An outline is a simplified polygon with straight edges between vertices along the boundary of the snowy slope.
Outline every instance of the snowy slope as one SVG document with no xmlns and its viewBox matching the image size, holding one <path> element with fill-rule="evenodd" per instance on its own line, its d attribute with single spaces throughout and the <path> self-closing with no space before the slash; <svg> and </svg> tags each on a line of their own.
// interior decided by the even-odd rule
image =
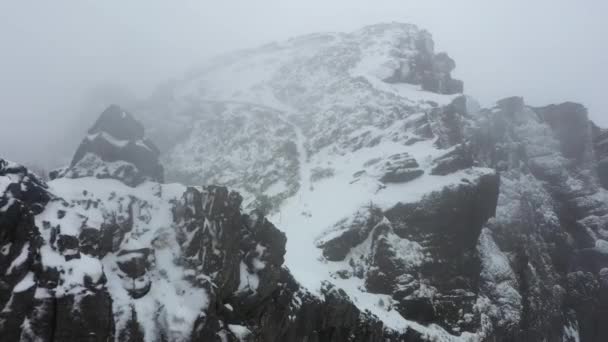
<svg viewBox="0 0 608 342">
<path fill-rule="evenodd" d="M 411 63 L 414 68 L 417 57 L 429 52 L 432 61 L 432 41 L 427 33 L 411 25 L 387 24 L 368 27 L 350 34 L 318 34 L 293 39 L 284 43 L 273 44 L 223 57 L 166 89 L 150 101 L 149 107 L 139 110 L 140 117 L 145 120 L 155 141 L 164 141 L 163 136 L 169 136 L 178 141 L 163 144 L 164 158 L 169 178 L 192 183 L 205 183 L 221 181 L 247 193 L 279 195 L 278 202 L 290 195 L 305 182 L 295 163 L 293 145 L 297 145 L 298 160 L 306 160 L 308 165 L 299 168 L 320 171 L 333 168 L 325 164 L 333 158 L 362 147 L 390 141 L 399 144 L 418 137 L 414 131 L 404 132 L 403 127 L 434 105 L 450 103 L 453 96 L 421 91 L 421 85 L 383 81 Z M 204 133 L 210 130 L 221 131 L 222 135 Z M 315 155 L 321 155 L 315 160 L 309 160 Z"/>
<path fill-rule="evenodd" d="M 139 115 L 151 128 L 151 136 L 167 134 L 162 128 L 179 126 L 181 120 L 190 127 L 175 144 L 168 144 L 163 154 L 168 178 L 192 184 L 216 183 L 229 185 L 244 194 L 246 205 L 262 194 L 273 197 L 274 210 L 271 219 L 288 237 L 286 263 L 298 281 L 314 292 L 320 291 L 323 281 L 332 281 L 348 292 L 362 310 L 369 310 L 383 318 L 391 328 L 402 330 L 410 324 L 397 313 L 377 306 L 379 300 L 391 301 L 384 295 L 375 295 L 359 289 L 360 280 L 338 281 L 331 275 L 342 266 L 323 261 L 320 249 L 316 247 L 315 240 L 334 224 L 373 203 L 386 210 L 396 204 L 420 201 L 424 195 L 493 173 L 491 169 L 475 168 L 445 176 L 430 175 L 435 159 L 451 151 L 437 147 L 435 131 L 443 129 L 441 123 L 431 122 L 427 113 L 454 100 L 458 95 L 445 95 L 425 90 L 412 79 L 408 84 L 408 68 L 414 75 L 422 56 L 434 60 L 433 44 L 429 34 L 412 25 L 394 23 L 371 26 L 352 33 L 314 34 L 223 57 L 164 90 L 162 106 L 153 98 L 150 107 L 139 111 Z M 420 175 L 409 181 L 381 181 L 398 163 L 412 158 Z M 402 82 L 388 81 L 397 74 L 402 76 Z M 288 144 L 296 148 L 278 149 Z"/>
<path fill-rule="evenodd" d="M 567 299 L 542 295 L 550 288 L 572 288 L 579 271 L 587 272 L 578 250 L 592 248 L 605 232 L 606 212 L 600 182 L 605 182 L 604 131 L 595 127 L 593 135 L 583 106 L 568 103 L 540 108 L 527 107 L 520 98 L 501 99 L 494 108 L 482 109 L 472 98 L 462 95 L 462 83 L 449 76 L 456 64 L 444 53 L 435 53 L 430 34 L 413 25 L 393 23 L 369 26 L 355 32 L 314 34 L 223 56 L 160 89 L 138 112 L 161 143 L 162 156 L 170 179 L 192 184 L 215 182 L 232 186 L 245 195 L 244 207 L 253 208 L 260 197 L 269 196 L 272 205 L 271 219 L 287 236 L 286 263 L 298 282 L 319 296 L 327 281 L 344 290 L 360 309 L 371 311 L 391 328 L 402 331 L 408 326 L 445 340 L 479 340 L 501 336 L 543 335 L 566 340 L 584 329 L 569 312 L 557 308 Z M 501 173 L 500 192 L 495 194 L 487 181 L 497 173 Z M 551 320 L 525 318 L 542 310 L 552 313 Z M 528 213 L 530 206 L 543 213 L 533 219 Z M 522 320 L 530 320 L 530 326 L 518 332 Z M 523 260 L 536 256 L 526 267 Z M 445 218 L 431 215 L 443 211 Z M 372 212 L 381 211 L 377 220 Z"/>
<path fill-rule="evenodd" d="M 132 228 L 121 238 L 119 246 L 99 260 L 83 253 L 79 258 L 65 262 L 64 255 L 50 245 L 41 246 L 42 267 L 54 267 L 61 273 L 71 274 L 70 278 L 65 280 L 61 288 L 55 289 L 55 296 L 63 296 L 74 290 L 80 291 L 83 273 L 96 279 L 104 273 L 107 278 L 108 290 L 112 300 L 116 330 L 122 330 L 132 316 L 132 307 L 142 326 L 142 330 L 147 341 L 158 335 L 159 310 L 162 310 L 160 320 L 170 322 L 170 340 L 187 340 L 195 320 L 209 303 L 206 291 L 196 287 L 184 279 L 186 268 L 175 263 L 181 253 L 174 229 L 169 229 L 173 225 L 172 202 L 180 199 L 186 188 L 176 184 L 164 185 L 148 182 L 134 188 L 130 187 L 119 181 L 90 178 L 71 179 L 62 178 L 49 182 L 49 191 L 56 196 L 36 218 L 36 225 L 40 227 L 51 226 L 41 231 L 44 241 L 52 241 L 53 227 L 60 227 L 60 235 L 83 236 L 82 230 L 96 229 L 101 237 L 105 225 L 115 220 L 119 225 L 130 224 Z M 118 265 L 120 261 L 125 262 L 129 255 L 119 252 L 145 250 L 151 246 L 156 247 L 153 254 L 155 267 L 140 277 L 133 279 L 123 272 Z M 149 292 L 142 298 L 133 298 L 128 292 L 151 286 Z M 68 208 L 64 217 L 58 219 L 57 212 L 63 208 Z"/>
<path fill-rule="evenodd" d="M 390 295 L 369 293 L 360 278 L 337 279 L 336 272 L 344 268 L 347 262 L 330 262 L 324 259 L 316 241 L 337 223 L 373 204 L 386 211 L 398 203 L 414 203 L 433 192 L 471 182 L 495 171 L 483 168 L 471 168 L 447 175 L 432 175 L 436 159 L 451 152 L 451 147 L 438 141 L 446 129 L 438 114 L 433 114 L 457 98 L 459 94 L 445 95 L 446 89 L 428 89 L 418 77 L 420 73 L 447 81 L 453 65 L 446 67 L 438 66 L 447 56 L 434 53 L 432 39 L 428 33 L 412 25 L 394 23 L 371 26 L 352 33 L 314 34 L 222 57 L 166 88 L 138 113 L 151 129 L 151 135 L 177 137 L 176 142 L 161 147 L 168 178 L 191 184 L 220 183 L 238 189 L 245 197 L 245 205 L 252 205 L 259 195 L 270 196 L 273 206 L 271 220 L 288 235 L 286 264 L 299 282 L 314 293 L 318 293 L 327 280 L 343 288 L 361 310 L 370 310 L 392 328 L 402 332 L 412 324 L 424 331 L 424 327 L 405 319 L 391 307 Z M 464 111 L 478 109 L 473 100 L 467 98 Z"/>
</svg>

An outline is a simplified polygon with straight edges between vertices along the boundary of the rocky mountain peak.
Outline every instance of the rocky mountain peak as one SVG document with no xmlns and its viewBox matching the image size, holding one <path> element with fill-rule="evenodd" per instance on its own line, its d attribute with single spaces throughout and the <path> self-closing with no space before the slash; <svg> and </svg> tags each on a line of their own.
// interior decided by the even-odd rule
<svg viewBox="0 0 608 342">
<path fill-rule="evenodd" d="M 116 105 L 111 105 L 103 112 L 93 126 L 89 129 L 88 134 L 83 140 L 76 152 L 69 167 L 51 173 L 51 178 L 67 177 L 72 178 L 88 177 L 93 176 L 99 178 L 112 178 L 120 180 L 129 185 L 134 186 L 148 180 L 163 182 L 163 169 L 159 162 L 160 151 L 151 141 L 145 138 L 145 131 L 143 125 L 130 114 Z"/>
<path fill-rule="evenodd" d="M 119 140 L 139 140 L 144 139 L 144 135 L 145 131 L 143 125 L 130 114 L 117 105 L 113 104 L 103 111 L 100 116 L 88 132 L 90 134 L 94 134 L 104 132 Z"/>
</svg>

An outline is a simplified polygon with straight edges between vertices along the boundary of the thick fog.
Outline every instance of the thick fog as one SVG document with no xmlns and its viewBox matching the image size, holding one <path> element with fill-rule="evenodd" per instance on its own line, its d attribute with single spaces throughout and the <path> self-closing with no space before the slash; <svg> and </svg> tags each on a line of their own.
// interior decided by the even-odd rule
<svg viewBox="0 0 608 342">
<path fill-rule="evenodd" d="M 533 106 L 570 100 L 584 103 L 588 107 L 591 118 L 608 127 L 608 98 L 605 94 L 608 75 L 605 63 L 608 47 L 606 16 L 608 5 L 605 1 L 525 0 L 494 1 L 396 0 L 368 1 L 350 0 L 172 1 L 147 0 L 113 1 L 60 0 L 56 1 L 0 1 L 0 156 L 24 163 L 54 166 L 63 163 L 53 151 L 79 141 L 84 133 L 79 129 L 89 125 L 108 100 L 127 106 L 138 98 L 145 98 L 158 83 L 179 76 L 188 69 L 219 53 L 318 31 L 351 31 L 365 25 L 388 21 L 411 22 L 429 30 L 434 36 L 437 50 L 447 51 L 457 64 L 455 76 L 465 81 L 465 91 L 487 105 L 500 98 L 520 94 Z"/>
</svg>

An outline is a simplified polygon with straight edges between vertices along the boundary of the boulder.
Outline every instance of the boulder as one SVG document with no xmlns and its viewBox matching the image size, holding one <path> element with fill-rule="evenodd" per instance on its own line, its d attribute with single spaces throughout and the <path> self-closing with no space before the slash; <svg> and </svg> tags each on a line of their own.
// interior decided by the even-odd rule
<svg viewBox="0 0 608 342">
<path fill-rule="evenodd" d="M 571 102 L 567 102 L 556 105 L 551 105 L 534 109 L 549 125 L 554 130 L 556 137 L 560 143 L 561 151 L 564 157 L 583 161 L 586 155 L 586 151 L 590 146 L 587 144 L 591 141 L 590 136 L 590 126 L 586 108 L 580 104 Z"/>
<path fill-rule="evenodd" d="M 379 171 L 381 175 L 379 180 L 384 183 L 405 183 L 413 180 L 423 175 L 425 171 L 419 169 L 419 165 L 416 160 L 407 153 L 400 153 L 388 157 L 386 161 L 378 166 Z"/>
<path fill-rule="evenodd" d="M 393 75 L 383 80 L 389 83 L 407 83 L 420 85 L 423 90 L 447 95 L 462 93 L 464 89 L 463 82 L 452 78 L 451 73 L 456 67 L 455 61 L 444 52 L 435 54 L 434 47 L 434 43 L 430 34 L 426 31 L 421 31 L 417 37 L 415 43 L 416 53 L 414 57 L 409 60 L 407 64 L 403 64 L 394 71 Z"/>
</svg>

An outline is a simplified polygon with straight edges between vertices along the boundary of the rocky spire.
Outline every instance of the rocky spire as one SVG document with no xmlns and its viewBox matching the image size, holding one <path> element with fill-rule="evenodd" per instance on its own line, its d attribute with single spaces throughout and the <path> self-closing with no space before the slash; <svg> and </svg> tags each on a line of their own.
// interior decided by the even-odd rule
<svg viewBox="0 0 608 342">
<path fill-rule="evenodd" d="M 464 88 L 463 81 L 452 78 L 451 73 L 456 67 L 455 61 L 444 52 L 435 53 L 433 38 L 429 32 L 421 30 L 414 39 L 414 50 L 413 57 L 407 62 L 402 62 L 399 68 L 397 68 L 392 76 L 383 81 L 390 83 L 408 83 L 418 85 L 424 90 L 441 94 L 455 94 L 462 93 Z"/>
<path fill-rule="evenodd" d="M 158 160 L 159 151 L 153 143 L 144 137 L 145 131 L 143 125 L 130 114 L 116 105 L 110 105 L 101 115 L 89 131 L 77 150 L 69 167 L 51 172 L 51 178 L 65 177 L 70 178 L 76 178 L 92 176 L 99 178 L 113 178 L 123 181 L 126 185 L 135 186 L 146 180 L 163 182 L 163 169 Z"/>
</svg>

